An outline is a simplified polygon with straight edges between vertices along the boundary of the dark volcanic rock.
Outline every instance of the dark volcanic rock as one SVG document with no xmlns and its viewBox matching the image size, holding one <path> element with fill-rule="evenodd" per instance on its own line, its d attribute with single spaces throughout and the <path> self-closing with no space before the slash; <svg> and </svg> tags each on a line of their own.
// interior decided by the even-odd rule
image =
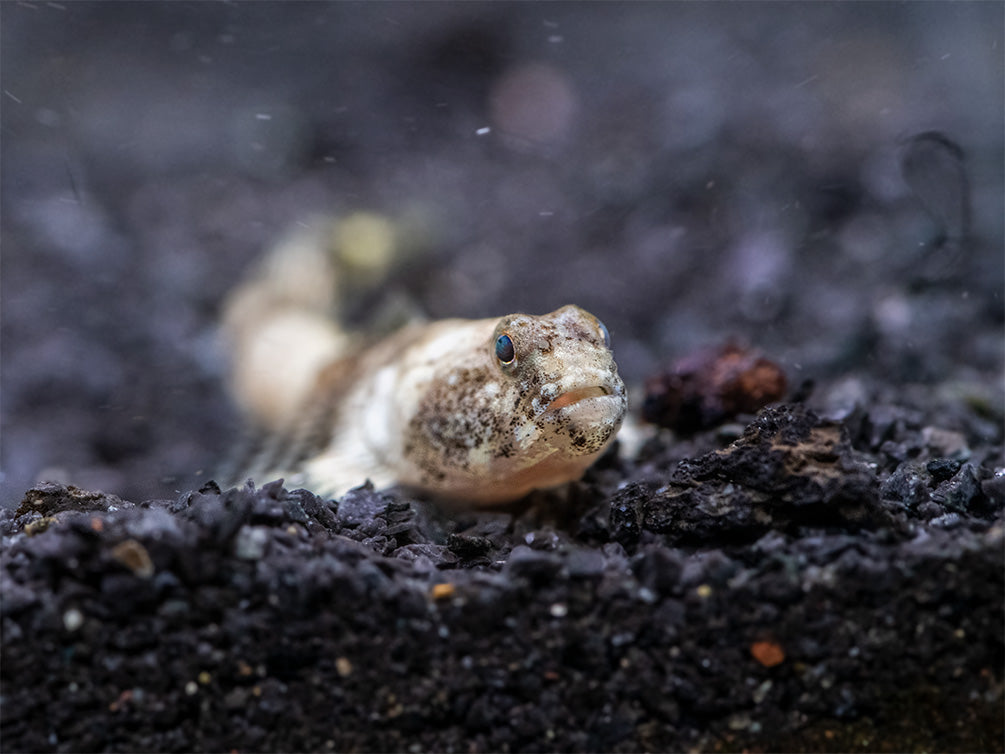
<svg viewBox="0 0 1005 754">
<path fill-rule="evenodd" d="M 630 559 L 615 542 L 596 548 L 575 545 L 562 531 L 530 528 L 518 546 L 496 544 L 503 514 L 467 514 L 450 524 L 445 546 L 424 538 L 436 515 L 365 488 L 352 492 L 350 510 L 275 484 L 220 491 L 211 486 L 171 501 L 134 504 L 52 485 L 30 491 L 19 513 L 6 512 L 3 565 L 3 738 L 9 750 L 497 750 L 872 749 L 878 735 L 895 748 L 992 749 L 1001 741 L 1003 525 L 893 535 L 879 502 L 875 478 L 852 463 L 838 430 L 800 410 L 779 409 L 762 415 L 733 447 L 679 468 L 667 490 L 628 487 L 611 503 L 610 534 L 637 552 Z M 30 526 L 45 513 L 53 520 L 44 531 Z"/>
<path fill-rule="evenodd" d="M 740 415 L 753 413 L 768 404 L 783 399 L 787 389 L 787 379 L 781 367 L 753 350 L 730 343 L 715 349 L 707 348 L 682 358 L 665 370 L 648 378 L 641 414 L 645 420 L 686 434 L 716 425 Z"/>
<path fill-rule="evenodd" d="M 660 535 L 660 540 L 683 545 L 723 546 L 753 541 L 770 530 L 797 531 L 803 528 L 847 531 L 896 525 L 890 513 L 880 505 L 876 474 L 856 458 L 841 426 L 820 420 L 801 406 L 784 406 L 763 411 L 740 439 L 728 447 L 679 464 L 667 483 L 653 493 L 638 485 L 629 486 L 613 500 L 611 510 L 612 535 L 628 548 L 650 533 Z"/>
</svg>

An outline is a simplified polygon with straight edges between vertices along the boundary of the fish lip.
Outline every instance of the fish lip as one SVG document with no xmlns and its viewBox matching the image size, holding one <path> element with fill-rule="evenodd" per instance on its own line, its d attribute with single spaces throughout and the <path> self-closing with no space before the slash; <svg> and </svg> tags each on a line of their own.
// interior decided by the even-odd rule
<svg viewBox="0 0 1005 754">
<path fill-rule="evenodd" d="M 570 390 L 561 394 L 550 402 L 544 413 L 551 413 L 567 407 L 572 406 L 582 401 L 597 398 L 604 398 L 614 396 L 614 392 L 605 386 L 601 385 L 594 385 Z"/>
</svg>

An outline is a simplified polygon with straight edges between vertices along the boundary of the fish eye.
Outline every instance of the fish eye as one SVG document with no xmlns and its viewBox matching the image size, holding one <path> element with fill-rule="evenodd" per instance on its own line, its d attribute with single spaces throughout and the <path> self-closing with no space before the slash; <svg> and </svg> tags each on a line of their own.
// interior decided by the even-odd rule
<svg viewBox="0 0 1005 754">
<path fill-rule="evenodd" d="M 497 338 L 495 346 L 495 353 L 500 362 L 504 365 L 511 364 L 515 358 L 515 348 L 511 339 L 507 334 L 502 334 Z"/>
<path fill-rule="evenodd" d="M 601 322 L 598 318 L 597 322 L 601 334 L 603 339 L 604 344 L 606 348 L 610 349 L 611 345 L 611 339 L 610 334 L 607 328 L 602 321 Z"/>
</svg>

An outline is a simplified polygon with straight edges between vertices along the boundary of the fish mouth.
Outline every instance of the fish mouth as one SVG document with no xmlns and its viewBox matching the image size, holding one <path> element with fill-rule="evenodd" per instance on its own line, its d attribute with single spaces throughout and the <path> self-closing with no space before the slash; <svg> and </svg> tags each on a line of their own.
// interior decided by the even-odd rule
<svg viewBox="0 0 1005 754">
<path fill-rule="evenodd" d="M 612 391 L 603 386 L 599 385 L 574 389 L 561 394 L 550 403 L 544 413 L 549 413 L 575 404 L 585 400 L 596 398 L 604 398 L 612 395 Z"/>
</svg>

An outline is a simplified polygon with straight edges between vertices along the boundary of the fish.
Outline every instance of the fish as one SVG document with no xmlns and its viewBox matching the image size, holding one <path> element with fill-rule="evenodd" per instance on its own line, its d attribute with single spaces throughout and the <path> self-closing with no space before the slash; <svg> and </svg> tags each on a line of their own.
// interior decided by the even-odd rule
<svg viewBox="0 0 1005 754">
<path fill-rule="evenodd" d="M 477 507 L 504 504 L 523 497 L 533 490 L 556 487 L 580 478 L 613 442 L 628 410 L 627 393 L 615 363 L 608 330 L 596 316 L 571 303 L 542 315 L 514 313 L 499 317 L 410 322 L 384 337 L 372 339 L 345 326 L 337 315 L 344 265 L 319 234 L 303 234 L 276 246 L 224 302 L 222 328 L 230 355 L 229 388 L 258 438 L 237 476 L 265 481 L 278 477 L 326 497 L 339 497 L 367 480 L 378 488 L 399 486 L 454 505 Z"/>
</svg>

